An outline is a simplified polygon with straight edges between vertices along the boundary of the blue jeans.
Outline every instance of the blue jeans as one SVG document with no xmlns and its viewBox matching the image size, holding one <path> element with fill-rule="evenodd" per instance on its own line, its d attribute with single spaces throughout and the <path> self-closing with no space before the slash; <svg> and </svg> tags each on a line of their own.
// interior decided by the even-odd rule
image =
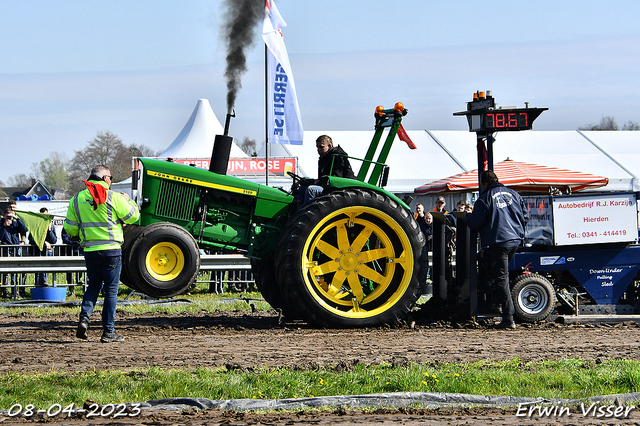
<svg viewBox="0 0 640 426">
<path fill-rule="evenodd" d="M 47 280 L 47 275 L 49 274 L 42 273 L 39 273 L 35 274 L 35 285 L 36 287 L 45 286 L 45 284 Z M 39 253 L 40 254 L 36 253 L 36 255 L 45 256 L 52 256 L 53 252 L 50 250 L 46 250 L 45 248 L 45 250 Z M 53 277 L 52 283 L 55 287 L 55 274 L 54 272 Z"/>
<path fill-rule="evenodd" d="M 322 195 L 323 191 L 323 187 L 318 185 L 310 185 L 306 186 L 302 184 L 299 189 L 296 202 L 297 204 L 297 208 L 300 208 L 311 200 Z"/>
<path fill-rule="evenodd" d="M 114 332 L 116 307 L 121 269 L 121 256 L 115 256 L 113 257 L 85 258 L 88 286 L 84 294 L 80 315 L 80 321 L 84 320 L 88 323 L 93 311 L 101 290 L 103 290 L 104 296 L 104 303 L 102 313 L 102 320 L 103 330 L 106 334 Z"/>
</svg>

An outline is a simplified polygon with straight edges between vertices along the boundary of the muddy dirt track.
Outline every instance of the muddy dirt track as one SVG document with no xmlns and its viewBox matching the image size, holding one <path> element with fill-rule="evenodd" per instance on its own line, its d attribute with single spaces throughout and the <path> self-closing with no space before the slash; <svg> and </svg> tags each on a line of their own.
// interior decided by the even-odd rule
<svg viewBox="0 0 640 426">
<path fill-rule="evenodd" d="M 75 339 L 76 316 L 68 315 L 36 317 L 16 311 L 15 315 L 0 316 L 0 374 L 57 371 L 72 371 L 146 368 L 151 367 L 190 369 L 200 367 L 254 368 L 264 366 L 285 366 L 308 369 L 320 367 L 343 368 L 357 363 L 374 364 L 386 362 L 401 366 L 410 363 L 453 363 L 520 358 L 525 362 L 579 357 L 586 360 L 625 359 L 640 359 L 640 326 L 633 322 L 611 325 L 563 325 L 552 323 L 521 325 L 514 331 L 498 331 L 483 323 L 460 324 L 416 322 L 415 326 L 389 327 L 355 330 L 333 330 L 312 328 L 303 323 L 280 323 L 276 314 L 242 312 L 134 315 L 124 312 L 118 312 L 117 330 L 128 338 L 122 344 L 100 344 L 99 313 L 94 314 L 89 341 Z M 148 413 L 133 419 L 118 419 L 116 423 L 145 424 L 319 424 L 439 424 L 601 424 L 595 419 L 576 416 L 539 419 L 516 418 L 513 412 L 496 409 L 447 409 L 437 410 L 414 410 L 401 413 L 380 411 L 375 413 L 341 412 L 306 415 L 292 413 L 267 415 L 226 412 L 214 410 L 171 413 Z M 640 414 L 634 410 L 628 419 L 602 419 L 603 424 L 640 424 Z M 108 419 L 78 420 L 74 424 L 109 424 Z"/>
</svg>

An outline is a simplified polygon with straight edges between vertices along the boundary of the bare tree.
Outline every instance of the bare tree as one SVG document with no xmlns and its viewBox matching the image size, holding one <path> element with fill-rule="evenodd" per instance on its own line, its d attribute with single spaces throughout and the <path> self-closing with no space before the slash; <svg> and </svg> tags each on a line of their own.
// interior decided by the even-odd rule
<svg viewBox="0 0 640 426">
<path fill-rule="evenodd" d="M 134 144 L 126 146 L 118 136 L 108 130 L 106 131 L 99 131 L 95 137 L 87 143 L 84 149 L 76 151 L 74 149 L 74 155 L 70 162 L 69 168 L 70 172 L 69 175 L 71 187 L 76 193 L 84 188 L 83 180 L 89 176 L 91 169 L 97 165 L 104 165 L 109 167 L 111 173 L 113 182 L 120 182 L 131 176 L 132 165 L 131 162 L 133 156 L 157 156 L 157 153 L 144 145 L 138 146 Z"/>
<path fill-rule="evenodd" d="M 131 177 L 132 165 L 132 157 L 156 157 L 159 153 L 143 145 L 138 146 L 134 144 L 129 145 L 129 146 L 122 144 L 117 151 L 110 166 L 110 170 L 113 177 L 113 182 L 120 182 L 130 177 Z"/>
<path fill-rule="evenodd" d="M 247 137 L 245 137 L 240 145 L 240 148 L 248 155 L 252 157 L 256 157 L 257 156 L 256 147 L 256 141 Z"/>
<path fill-rule="evenodd" d="M 84 187 L 82 181 L 88 177 L 94 167 L 99 164 L 109 167 L 113 182 L 119 182 L 125 179 L 129 176 L 131 168 L 131 159 L 125 164 L 118 163 L 126 160 L 127 156 L 125 153 L 126 149 L 120 138 L 116 135 L 108 131 L 98 133 L 92 140 L 88 141 L 86 146 L 82 150 L 75 151 L 69 167 L 71 171 L 69 174 L 70 184 L 74 192 L 81 191 Z"/>
<path fill-rule="evenodd" d="M 614 117 L 608 116 L 603 116 L 599 124 L 592 124 L 577 128 L 580 130 L 596 131 L 613 130 L 615 131 L 620 130 L 618 126 Z M 640 130 L 640 124 L 630 120 L 624 124 L 621 130 L 626 131 L 631 131 Z"/>
<path fill-rule="evenodd" d="M 593 124 L 583 127 L 579 127 L 579 130 L 594 131 L 615 130 L 619 130 L 619 129 L 614 117 L 608 116 L 603 116 L 599 124 Z"/>
<path fill-rule="evenodd" d="M 162 151 L 156 151 L 144 145 L 131 144 L 128 148 L 132 157 L 157 157 Z"/>
<path fill-rule="evenodd" d="M 97 165 L 105 165 L 111 169 L 113 180 L 117 182 L 112 165 L 119 151 L 123 150 L 123 143 L 117 136 L 109 131 L 104 132 L 99 131 L 95 137 L 87 143 L 84 149 L 80 150 L 74 150 L 74 155 L 70 162 L 70 186 L 75 193 L 85 188 L 82 180 L 87 179 L 92 168 Z"/>
<path fill-rule="evenodd" d="M 24 173 L 19 173 L 12 176 L 7 179 L 7 187 L 32 187 L 34 180 L 34 176 L 31 176 Z"/>
</svg>

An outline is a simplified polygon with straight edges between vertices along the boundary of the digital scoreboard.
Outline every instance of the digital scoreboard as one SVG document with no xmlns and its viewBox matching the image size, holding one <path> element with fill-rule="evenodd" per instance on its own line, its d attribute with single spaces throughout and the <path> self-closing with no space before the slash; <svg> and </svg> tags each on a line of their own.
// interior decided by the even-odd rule
<svg viewBox="0 0 640 426">
<path fill-rule="evenodd" d="M 548 108 L 517 108 L 513 107 L 501 108 L 495 108 L 495 101 L 490 94 L 485 96 L 483 92 L 477 92 L 474 96 L 474 100 L 467 103 L 468 107 L 467 111 L 453 113 L 459 116 L 463 115 L 467 117 L 470 132 L 482 132 L 491 133 L 501 131 L 515 131 L 530 130 L 535 119 L 537 119 L 543 111 L 548 110 Z"/>
<path fill-rule="evenodd" d="M 533 121 L 547 108 L 523 108 L 521 109 L 504 109 L 488 110 L 484 112 L 477 111 L 467 115 L 469 123 L 469 130 L 473 132 L 482 131 L 490 132 L 503 131 L 515 131 L 528 130 L 532 129 Z"/>
</svg>

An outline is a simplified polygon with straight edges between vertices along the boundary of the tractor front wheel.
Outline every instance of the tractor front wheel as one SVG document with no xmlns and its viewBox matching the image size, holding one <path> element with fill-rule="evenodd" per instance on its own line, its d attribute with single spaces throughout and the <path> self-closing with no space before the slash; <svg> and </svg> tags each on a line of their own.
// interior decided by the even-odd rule
<svg viewBox="0 0 640 426">
<path fill-rule="evenodd" d="M 143 228 L 132 243 L 128 256 L 128 279 L 132 281 L 135 288 L 152 297 L 170 297 L 183 293 L 195 282 L 200 266 L 200 257 L 198 245 L 192 235 L 183 228 L 171 223 L 161 222 L 149 225 Z"/>
</svg>

